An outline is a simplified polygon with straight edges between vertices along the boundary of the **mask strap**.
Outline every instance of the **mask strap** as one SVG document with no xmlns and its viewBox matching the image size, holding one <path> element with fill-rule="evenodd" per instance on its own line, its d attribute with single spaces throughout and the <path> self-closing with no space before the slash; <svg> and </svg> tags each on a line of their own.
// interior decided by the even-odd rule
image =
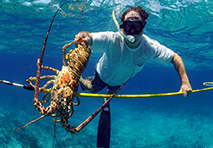
<svg viewBox="0 0 213 148">
<path fill-rule="evenodd" d="M 123 32 L 122 31 L 120 28 L 118 23 L 115 17 L 115 10 L 113 10 L 112 15 L 113 20 L 117 28 L 117 29 L 122 36 L 126 39 L 133 43 L 135 40 L 134 36 L 130 35 L 127 35 Z"/>
</svg>

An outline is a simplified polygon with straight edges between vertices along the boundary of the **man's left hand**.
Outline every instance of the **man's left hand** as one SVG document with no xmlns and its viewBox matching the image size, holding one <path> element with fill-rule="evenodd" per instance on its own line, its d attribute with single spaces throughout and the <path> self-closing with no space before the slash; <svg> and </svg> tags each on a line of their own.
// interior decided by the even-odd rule
<svg viewBox="0 0 213 148">
<path fill-rule="evenodd" d="M 192 88 L 190 84 L 182 84 L 181 89 L 180 87 L 180 92 L 181 92 L 185 93 L 183 95 L 184 97 L 188 97 L 192 92 Z"/>
</svg>

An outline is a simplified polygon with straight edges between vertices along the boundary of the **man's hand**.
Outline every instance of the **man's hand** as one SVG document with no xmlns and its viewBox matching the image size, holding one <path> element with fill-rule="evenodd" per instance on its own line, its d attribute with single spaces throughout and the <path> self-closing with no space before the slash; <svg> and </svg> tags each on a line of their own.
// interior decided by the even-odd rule
<svg viewBox="0 0 213 148">
<path fill-rule="evenodd" d="M 90 33 L 86 31 L 83 31 L 79 32 L 76 36 L 75 34 L 75 39 L 78 39 L 80 37 L 84 38 L 86 42 L 90 45 L 92 44 L 92 37 L 91 33 Z"/>
<path fill-rule="evenodd" d="M 192 92 L 192 88 L 190 84 L 189 83 L 187 84 L 182 84 L 181 89 L 180 87 L 180 92 L 181 92 L 185 93 L 183 95 L 184 97 L 188 97 Z"/>
</svg>

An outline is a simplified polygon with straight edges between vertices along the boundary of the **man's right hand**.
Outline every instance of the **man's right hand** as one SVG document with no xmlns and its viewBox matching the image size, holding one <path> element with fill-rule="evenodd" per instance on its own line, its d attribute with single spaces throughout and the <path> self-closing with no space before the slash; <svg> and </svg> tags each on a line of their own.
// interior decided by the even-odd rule
<svg viewBox="0 0 213 148">
<path fill-rule="evenodd" d="M 78 39 L 80 37 L 84 38 L 86 42 L 90 45 L 92 45 L 92 34 L 86 31 L 83 31 L 79 32 L 76 36 L 75 34 L 75 39 Z"/>
</svg>

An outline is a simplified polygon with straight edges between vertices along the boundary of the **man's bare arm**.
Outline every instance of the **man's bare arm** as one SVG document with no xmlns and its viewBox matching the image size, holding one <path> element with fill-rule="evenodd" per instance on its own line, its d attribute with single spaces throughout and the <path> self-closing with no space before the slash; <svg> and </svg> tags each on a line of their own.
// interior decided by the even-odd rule
<svg viewBox="0 0 213 148">
<path fill-rule="evenodd" d="M 180 78 L 182 85 L 180 89 L 181 92 L 184 92 L 184 97 L 188 97 L 192 92 L 192 88 L 189 81 L 188 77 L 186 73 L 185 67 L 181 57 L 176 53 L 175 52 L 173 58 L 171 62 L 172 62 Z"/>
</svg>

